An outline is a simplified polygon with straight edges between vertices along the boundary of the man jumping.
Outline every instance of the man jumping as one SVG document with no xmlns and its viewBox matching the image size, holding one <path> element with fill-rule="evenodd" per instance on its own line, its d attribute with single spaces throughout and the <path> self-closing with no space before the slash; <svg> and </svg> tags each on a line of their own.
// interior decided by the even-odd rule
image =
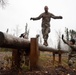
<svg viewBox="0 0 76 75">
<path fill-rule="evenodd" d="M 47 39 L 48 41 L 48 35 L 50 32 L 50 24 L 51 18 L 56 19 L 62 19 L 62 16 L 56 16 L 53 14 L 49 12 L 48 11 L 48 6 L 45 6 L 44 8 L 45 12 L 44 12 L 37 17 L 33 18 L 30 18 L 30 20 L 38 20 L 42 18 L 42 26 L 41 24 L 42 29 L 42 33 L 44 41 L 43 45 L 44 44 L 46 46 L 48 46 Z"/>
</svg>

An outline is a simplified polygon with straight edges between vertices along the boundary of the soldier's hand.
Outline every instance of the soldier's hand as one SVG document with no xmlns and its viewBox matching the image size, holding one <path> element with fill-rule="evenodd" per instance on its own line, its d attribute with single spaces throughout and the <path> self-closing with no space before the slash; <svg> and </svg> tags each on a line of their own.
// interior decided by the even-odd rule
<svg viewBox="0 0 76 75">
<path fill-rule="evenodd" d="M 33 18 L 30 18 L 30 20 L 33 20 Z"/>
<path fill-rule="evenodd" d="M 60 16 L 58 17 L 61 19 L 64 17 Z"/>
<path fill-rule="evenodd" d="M 64 39 L 64 35 L 62 33 L 62 39 L 65 44 L 67 44 L 67 43 Z"/>
</svg>

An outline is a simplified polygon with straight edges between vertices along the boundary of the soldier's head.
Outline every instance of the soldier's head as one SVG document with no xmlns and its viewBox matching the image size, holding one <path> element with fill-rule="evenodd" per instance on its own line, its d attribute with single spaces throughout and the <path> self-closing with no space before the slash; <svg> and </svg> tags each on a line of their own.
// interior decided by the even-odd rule
<svg viewBox="0 0 76 75">
<path fill-rule="evenodd" d="M 73 39 L 71 39 L 70 42 L 71 45 L 74 45 L 75 44 L 75 40 Z"/>
<path fill-rule="evenodd" d="M 45 12 L 48 12 L 48 6 L 45 6 L 44 8 Z"/>
</svg>

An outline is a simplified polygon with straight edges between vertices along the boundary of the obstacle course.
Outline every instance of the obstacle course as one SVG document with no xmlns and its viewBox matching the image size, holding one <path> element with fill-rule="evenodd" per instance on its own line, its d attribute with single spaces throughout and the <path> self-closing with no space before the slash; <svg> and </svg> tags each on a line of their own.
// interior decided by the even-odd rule
<svg viewBox="0 0 76 75">
<path fill-rule="evenodd" d="M 49 47 L 47 47 L 43 45 L 38 44 L 38 38 L 31 38 L 31 40 L 29 41 L 23 38 L 16 37 L 12 35 L 6 33 L 0 32 L 0 47 L 3 48 L 12 48 L 14 53 L 13 52 L 14 56 L 13 54 L 14 60 L 15 62 L 16 60 L 15 65 L 17 65 L 19 68 L 20 63 L 19 65 L 20 60 L 19 62 L 20 55 L 19 54 L 19 50 L 24 49 L 26 53 L 27 54 L 28 54 L 30 62 L 30 67 L 33 68 L 31 67 L 36 67 L 37 65 L 37 63 L 39 56 L 40 51 L 44 51 L 53 52 L 53 64 L 55 59 L 55 54 L 59 54 L 59 63 L 61 63 L 61 54 L 64 53 L 69 52 L 64 50 L 59 50 Z"/>
</svg>

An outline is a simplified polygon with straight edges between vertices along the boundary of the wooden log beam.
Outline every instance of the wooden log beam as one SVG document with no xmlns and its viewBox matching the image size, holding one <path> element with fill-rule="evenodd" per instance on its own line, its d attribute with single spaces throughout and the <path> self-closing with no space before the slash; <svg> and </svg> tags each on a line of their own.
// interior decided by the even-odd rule
<svg viewBox="0 0 76 75">
<path fill-rule="evenodd" d="M 27 40 L 23 38 L 16 37 L 12 35 L 6 33 L 0 32 L 0 47 L 7 48 L 20 49 L 26 49 L 30 50 L 30 41 Z M 69 51 L 67 50 L 63 50 L 57 51 L 59 50 L 49 47 L 45 47 L 47 46 L 41 45 L 39 44 L 38 46 L 40 47 L 38 47 L 40 51 L 44 51 L 53 52 L 58 52 L 65 53 Z"/>
<path fill-rule="evenodd" d="M 60 50 L 49 47 L 47 47 L 43 45 L 39 45 L 39 50 L 42 51 L 53 52 L 61 54 L 60 53 L 62 54 L 63 53 L 68 53 L 68 50 Z"/>
<path fill-rule="evenodd" d="M 23 49 L 30 48 L 30 41 L 27 40 L 22 38 L 16 37 L 12 35 L 6 33 L 0 32 L 0 47 L 8 48 L 19 49 Z"/>
</svg>

